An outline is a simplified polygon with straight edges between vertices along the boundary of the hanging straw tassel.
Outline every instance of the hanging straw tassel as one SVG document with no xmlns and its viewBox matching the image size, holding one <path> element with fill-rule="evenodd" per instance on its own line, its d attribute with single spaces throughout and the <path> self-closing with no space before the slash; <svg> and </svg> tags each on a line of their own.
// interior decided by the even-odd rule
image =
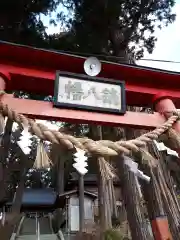
<svg viewBox="0 0 180 240">
<path fill-rule="evenodd" d="M 159 138 L 159 140 L 163 142 L 165 145 L 166 146 L 171 149 L 176 149 L 180 148 L 180 134 L 176 132 L 173 128 L 171 128 L 167 131 L 165 132 L 167 133 L 162 134 Z"/>
<path fill-rule="evenodd" d="M 3 137 L 5 125 L 5 120 L 3 115 L 1 113 L 0 116 L 0 144 L 1 146 L 1 142 Z"/>
<path fill-rule="evenodd" d="M 107 161 L 102 157 L 99 157 L 98 160 L 100 171 L 102 177 L 104 181 L 116 178 L 118 178 L 116 174 L 116 172 L 113 166 Z"/>
<path fill-rule="evenodd" d="M 145 149 L 140 149 L 141 159 L 144 164 L 147 164 L 153 168 L 156 168 L 157 166 L 157 162 L 155 158 Z"/>
<path fill-rule="evenodd" d="M 3 115 L 1 113 L 0 115 L 0 134 L 1 136 L 4 132 L 5 124 L 5 119 Z"/>
<path fill-rule="evenodd" d="M 37 147 L 37 153 L 36 158 L 34 164 L 34 166 L 33 167 L 37 169 L 44 169 L 51 168 L 49 167 L 53 164 L 52 163 L 48 156 L 44 147 L 44 145 L 42 141 L 40 141 Z"/>
<path fill-rule="evenodd" d="M 167 138 L 166 140 L 166 144 L 164 144 L 168 146 L 172 149 L 176 149 L 180 148 L 180 134 L 176 132 L 173 128 L 172 128 L 168 130 L 166 134 Z"/>
</svg>

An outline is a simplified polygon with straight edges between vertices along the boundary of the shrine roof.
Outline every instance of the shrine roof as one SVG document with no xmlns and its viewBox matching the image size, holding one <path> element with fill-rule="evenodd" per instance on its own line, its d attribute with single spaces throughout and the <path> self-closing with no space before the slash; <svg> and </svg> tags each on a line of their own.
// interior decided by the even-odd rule
<svg viewBox="0 0 180 240">
<path fill-rule="evenodd" d="M 52 189 L 51 188 L 37 189 L 26 188 L 24 191 L 22 199 L 22 205 L 26 207 L 29 206 L 52 206 L 56 203 L 57 199 L 57 193 Z"/>
<path fill-rule="evenodd" d="M 35 189 L 29 188 L 25 188 L 23 193 L 22 200 L 21 211 L 35 210 L 39 211 L 40 210 L 53 210 L 58 202 L 58 196 L 56 192 L 51 188 Z M 13 199 L 12 202 L 7 202 L 6 204 L 7 206 L 11 206 L 14 203 L 15 199 L 15 194 Z"/>
</svg>

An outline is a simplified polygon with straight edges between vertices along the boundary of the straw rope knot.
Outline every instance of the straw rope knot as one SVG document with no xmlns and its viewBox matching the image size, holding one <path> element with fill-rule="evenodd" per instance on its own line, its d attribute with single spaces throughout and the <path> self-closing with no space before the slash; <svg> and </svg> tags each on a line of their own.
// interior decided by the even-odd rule
<svg viewBox="0 0 180 240">
<path fill-rule="evenodd" d="M 171 111 L 171 115 L 166 122 L 152 131 L 144 134 L 134 139 L 126 141 L 116 141 L 116 142 L 105 140 L 93 141 L 92 139 L 84 138 L 78 138 L 64 133 L 60 131 L 56 131 L 48 129 L 45 125 L 41 124 L 37 124 L 33 119 L 28 118 L 25 116 L 16 112 L 12 109 L 11 109 L 0 101 L 0 111 L 1 115 L 6 116 L 17 123 L 21 126 L 29 126 L 30 132 L 43 140 L 47 140 L 55 144 L 59 144 L 65 146 L 69 150 L 73 151 L 75 147 L 82 149 L 91 154 L 94 155 L 106 157 L 116 156 L 123 153 L 127 155 L 132 152 L 137 152 L 144 148 L 146 144 L 158 139 L 161 134 L 162 134 L 171 128 L 175 122 L 179 119 L 180 113 L 178 112 L 173 113 L 173 115 Z"/>
<path fill-rule="evenodd" d="M 0 91 L 0 96 L 3 96 L 5 93 L 5 91 L 1 90 Z"/>
<path fill-rule="evenodd" d="M 180 120 L 180 111 L 173 111 L 173 115 L 178 117 L 177 121 L 178 120 Z"/>
<path fill-rule="evenodd" d="M 165 118 L 169 118 L 171 116 L 177 116 L 177 120 L 180 120 L 180 111 L 176 110 L 177 111 L 166 111 L 161 114 L 165 116 Z"/>
</svg>

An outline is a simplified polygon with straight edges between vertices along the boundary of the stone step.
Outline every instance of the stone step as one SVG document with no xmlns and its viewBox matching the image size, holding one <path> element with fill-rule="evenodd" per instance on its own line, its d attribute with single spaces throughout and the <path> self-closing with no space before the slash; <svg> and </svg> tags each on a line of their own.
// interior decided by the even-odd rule
<svg viewBox="0 0 180 240">
<path fill-rule="evenodd" d="M 39 240 L 58 240 L 60 239 L 56 236 L 58 235 L 52 234 L 43 234 L 42 236 L 41 234 Z M 22 235 L 20 236 L 19 236 L 15 239 L 18 240 L 37 240 L 37 239 L 36 235 Z"/>
<path fill-rule="evenodd" d="M 37 240 L 37 239 L 36 235 L 21 235 L 15 238 L 17 240 Z"/>
<path fill-rule="evenodd" d="M 42 234 L 44 235 L 40 235 L 40 240 L 59 240 L 59 239 L 56 234 Z"/>
</svg>

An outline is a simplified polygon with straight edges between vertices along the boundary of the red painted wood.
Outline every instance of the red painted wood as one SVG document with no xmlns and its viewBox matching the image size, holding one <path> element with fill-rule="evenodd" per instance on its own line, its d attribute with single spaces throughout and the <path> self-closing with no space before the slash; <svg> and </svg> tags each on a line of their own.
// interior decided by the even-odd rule
<svg viewBox="0 0 180 240">
<path fill-rule="evenodd" d="M 160 99 L 159 97 L 159 102 L 157 98 L 156 97 L 155 109 L 157 112 L 162 113 L 166 113 L 167 119 L 170 116 L 172 111 L 176 112 L 177 110 L 172 100 L 168 98 L 164 95 L 162 99 L 162 95 Z M 177 121 L 173 126 L 174 129 L 179 133 L 180 133 L 180 121 Z"/>
<path fill-rule="evenodd" d="M 55 120 L 71 122 L 84 123 L 98 124 L 118 126 L 124 126 L 147 129 L 151 129 L 156 127 L 162 124 L 165 120 L 161 115 L 157 113 L 151 114 L 132 112 L 128 112 L 123 116 L 116 115 L 112 114 L 106 114 L 94 112 L 81 111 L 77 110 L 64 109 L 54 108 L 51 102 L 39 101 L 24 99 L 13 98 L 13 95 L 7 94 L 2 97 L 2 102 L 8 105 L 9 108 L 13 109 L 19 113 L 23 114 L 28 115 L 33 118 L 45 119 L 50 120 Z"/>
<path fill-rule="evenodd" d="M 7 82 L 7 90 L 21 90 L 33 93 L 38 93 L 42 95 L 53 95 L 54 87 L 55 71 L 47 71 L 40 69 L 33 68 L 32 66 L 27 68 L 8 64 L 2 64 L 0 60 L 0 72 L 5 73 L 3 72 L 8 72 L 11 78 L 11 80 Z M 136 82 L 132 83 L 133 82 L 127 79 L 126 82 L 126 99 L 128 105 L 147 106 L 151 107 L 151 103 L 154 95 L 164 92 L 166 95 L 171 96 L 176 105 L 180 108 L 180 99 L 179 95 L 180 89 L 171 89 L 169 85 L 168 89 L 164 88 L 159 89 L 155 86 L 151 86 L 151 88 L 145 85 L 143 86 L 140 82 Z"/>
<path fill-rule="evenodd" d="M 47 95 L 53 95 L 55 72 L 56 70 L 67 71 L 77 73 L 84 73 L 83 66 L 85 59 L 81 57 L 40 49 L 30 47 L 11 44 L 3 42 L 0 42 L 0 72 L 5 72 L 9 73 L 11 77 L 11 81 L 8 82 L 7 89 L 10 90 L 20 90 Z M 126 82 L 127 104 L 132 105 L 151 106 L 153 96 L 162 93 L 172 98 L 177 107 L 180 108 L 180 74 L 171 72 L 136 66 L 103 62 L 102 67 L 101 77 L 123 80 Z"/>
<path fill-rule="evenodd" d="M 167 119 L 170 116 L 172 111 L 176 112 L 177 111 L 176 107 L 171 99 L 166 96 L 165 94 L 160 94 L 162 95 L 156 95 L 154 98 L 154 107 L 157 112 L 162 113 L 166 113 L 165 115 Z M 173 130 L 174 128 L 176 132 L 180 134 L 180 121 L 178 121 L 174 124 L 173 125 Z M 175 150 L 180 154 L 180 149 L 176 149 L 174 147 L 174 151 Z"/>
<path fill-rule="evenodd" d="M 1 75 L 0 77 L 0 90 L 3 91 L 5 90 L 6 84 L 6 83 L 3 77 Z"/>
<path fill-rule="evenodd" d="M 172 236 L 169 229 L 169 225 L 168 222 L 167 217 L 159 217 L 161 218 L 156 218 L 156 219 L 152 221 L 152 229 L 154 234 L 155 240 L 173 240 Z"/>
</svg>

